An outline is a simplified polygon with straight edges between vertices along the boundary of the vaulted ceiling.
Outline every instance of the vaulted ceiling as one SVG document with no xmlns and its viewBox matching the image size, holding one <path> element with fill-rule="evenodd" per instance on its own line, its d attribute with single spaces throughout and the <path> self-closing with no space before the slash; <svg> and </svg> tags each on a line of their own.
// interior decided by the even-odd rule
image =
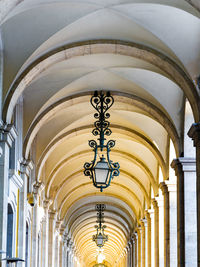
<svg viewBox="0 0 200 267">
<path fill-rule="evenodd" d="M 76 247 L 88 267 L 96 262 L 96 247 L 91 238 L 95 232 L 94 225 L 96 220 L 95 203 L 104 203 L 108 206 L 105 215 L 109 240 L 103 249 L 108 262 L 112 267 L 121 254 L 136 224 L 144 214 L 144 210 L 150 207 L 151 200 L 158 192 L 159 179 L 168 179 L 169 163 L 169 144 L 172 139 L 177 155 L 180 155 L 183 150 L 181 138 L 183 134 L 183 114 L 185 97 L 189 98 L 194 114 L 195 120 L 199 120 L 198 113 L 199 106 L 195 101 L 197 93 L 192 81 L 199 74 L 200 64 L 200 8 L 198 0 L 189 1 L 179 0 L 79 0 L 67 1 L 39 0 L 5 1 L 1 5 L 1 37 L 4 54 L 3 105 L 3 116 L 6 123 L 11 123 L 14 108 L 19 99 L 23 99 L 24 107 L 23 135 L 24 143 L 23 157 L 32 159 L 36 167 L 36 179 L 45 185 L 44 196 L 53 200 L 52 208 L 58 211 L 59 218 L 74 241 Z M 120 176 L 113 180 L 111 186 L 102 193 L 94 188 L 89 178 L 83 175 L 83 163 L 92 160 L 93 154 L 88 145 L 88 140 L 92 139 L 93 117 L 94 111 L 88 101 L 95 90 L 111 91 L 116 101 L 110 111 L 111 119 L 112 139 L 116 139 L 116 145 L 111 154 L 112 160 L 120 162 Z"/>
</svg>

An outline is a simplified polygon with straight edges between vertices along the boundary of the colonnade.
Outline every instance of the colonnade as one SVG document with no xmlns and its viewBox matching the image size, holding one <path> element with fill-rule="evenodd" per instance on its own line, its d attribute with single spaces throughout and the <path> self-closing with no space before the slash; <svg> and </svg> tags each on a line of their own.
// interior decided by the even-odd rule
<svg viewBox="0 0 200 267">
<path fill-rule="evenodd" d="M 196 173 L 196 160 L 193 158 L 182 158 L 174 159 L 170 167 L 174 168 L 176 174 L 176 178 L 173 177 L 170 179 L 160 183 L 159 195 L 152 199 L 151 208 L 145 211 L 145 216 L 139 220 L 138 225 L 130 239 L 124 251 L 121 255 L 119 261 L 119 266 L 136 267 L 151 267 L 184 266 L 199 266 L 197 253 L 198 241 L 197 228 L 199 217 L 196 201 L 199 192 L 196 190 L 198 183 Z"/>
<path fill-rule="evenodd" d="M 159 194 L 151 199 L 151 206 L 147 208 L 138 223 L 127 244 L 119 258 L 116 262 L 116 266 L 141 267 L 194 266 L 199 266 L 199 226 L 200 222 L 199 215 L 200 167 L 200 124 L 194 124 L 188 134 L 192 137 L 197 150 L 196 159 L 183 157 L 173 160 L 171 167 L 175 170 L 176 178 L 170 176 L 168 180 L 162 181 L 159 185 Z M 33 208 L 26 200 L 28 187 L 28 183 L 33 165 L 30 161 L 21 161 L 20 166 L 20 171 L 8 179 L 9 175 L 8 171 L 9 167 L 10 155 L 9 150 L 17 135 L 14 126 L 5 126 L 1 127 L 0 154 L 0 176 L 1 180 L 0 195 L 0 244 L 2 249 L 6 251 L 7 230 L 7 217 L 8 193 L 8 189 L 13 181 L 18 191 L 18 197 L 16 200 L 16 209 L 17 223 L 15 244 L 13 252 L 13 256 L 17 256 L 22 258 L 26 258 L 26 266 L 37 267 L 54 267 L 58 266 L 67 267 L 72 267 L 81 266 L 81 259 L 79 254 L 64 227 L 62 221 L 58 220 L 56 211 L 50 209 L 52 202 L 48 198 L 41 201 L 44 187 L 41 183 L 37 182 L 33 185 L 33 189 L 32 194 L 35 202 Z M 28 235 L 26 235 L 26 228 L 27 222 L 29 231 Z M 28 244 L 28 251 L 26 255 L 26 244 Z M 23 262 L 18 266 L 25 266 Z M 43 212 L 41 217 L 41 208 L 42 206 Z M 1 266 L 5 266 L 3 262 Z"/>
</svg>

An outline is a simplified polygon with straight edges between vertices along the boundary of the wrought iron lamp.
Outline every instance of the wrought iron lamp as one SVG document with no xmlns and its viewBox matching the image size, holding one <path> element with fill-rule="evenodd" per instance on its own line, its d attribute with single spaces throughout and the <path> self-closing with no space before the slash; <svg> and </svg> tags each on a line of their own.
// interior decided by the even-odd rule
<svg viewBox="0 0 200 267">
<path fill-rule="evenodd" d="M 108 242 L 108 236 L 104 234 L 104 228 L 105 230 L 106 226 L 101 227 L 103 228 L 96 227 L 97 229 L 97 234 L 95 235 L 93 235 L 93 240 L 99 248 L 102 248 L 104 245 L 107 240 Z"/>
<path fill-rule="evenodd" d="M 105 210 L 106 206 L 103 204 L 97 204 L 95 209 L 98 211 L 97 216 L 97 223 L 99 224 L 94 227 L 97 229 L 97 234 L 95 235 L 93 235 L 93 240 L 99 248 L 102 248 L 104 245 L 107 240 L 108 242 L 108 236 L 104 234 L 104 230 L 106 227 L 106 225 L 102 225 L 104 222 L 104 215 L 103 211 Z"/>
<path fill-rule="evenodd" d="M 94 159 L 91 163 L 87 162 L 84 165 L 84 174 L 92 179 L 93 183 L 95 187 L 100 189 L 101 192 L 110 185 L 111 180 L 115 176 L 119 176 L 120 171 L 119 170 L 120 166 L 118 162 L 114 163 L 110 160 L 110 155 L 111 148 L 115 147 L 115 140 L 109 140 L 105 145 L 105 135 L 110 136 L 112 132 L 109 127 L 111 125 L 107 119 L 111 116 L 107 111 L 114 103 L 114 98 L 110 95 L 110 91 L 105 94 L 101 91 L 99 94 L 96 90 L 94 94 L 90 100 L 91 105 L 98 111 L 94 114 L 94 118 L 98 120 L 94 124 L 95 127 L 92 132 L 94 136 L 99 136 L 98 141 L 99 139 L 99 144 L 94 140 L 89 140 L 89 147 L 93 148 L 94 154 Z M 97 160 L 97 155 L 101 154 L 99 162 Z"/>
</svg>

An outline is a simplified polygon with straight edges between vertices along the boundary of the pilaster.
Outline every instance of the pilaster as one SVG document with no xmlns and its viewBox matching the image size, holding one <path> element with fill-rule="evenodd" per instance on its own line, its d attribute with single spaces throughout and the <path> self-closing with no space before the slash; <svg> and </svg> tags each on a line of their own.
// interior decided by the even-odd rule
<svg viewBox="0 0 200 267">
<path fill-rule="evenodd" d="M 136 228 L 137 234 L 137 240 L 138 244 L 137 249 L 137 257 L 138 267 L 142 267 L 142 230 L 141 226 L 139 226 Z"/>
<path fill-rule="evenodd" d="M 54 267 L 55 252 L 54 245 L 55 240 L 54 239 L 55 231 L 56 219 L 56 215 L 57 215 L 55 211 L 51 210 L 53 211 L 49 211 L 49 232 L 48 249 L 48 267 Z"/>
<path fill-rule="evenodd" d="M 41 257 L 42 267 L 48 267 L 48 241 L 49 225 L 49 221 L 48 214 L 49 208 L 52 203 L 52 200 L 48 199 L 44 199 L 43 202 L 44 213 L 44 217 L 42 221 L 42 246 Z"/>
<path fill-rule="evenodd" d="M 200 266 L 200 123 L 193 123 L 188 133 L 188 135 L 191 139 L 192 138 L 194 145 L 196 148 L 196 189 L 196 206 L 197 212 L 196 210 L 197 229 L 197 266 Z"/>
<path fill-rule="evenodd" d="M 146 263 L 146 225 L 147 227 L 146 223 L 146 219 L 145 218 L 141 220 L 140 219 L 141 227 L 141 239 L 142 245 L 141 243 L 142 247 L 141 251 L 142 265 L 140 266 L 145 267 Z"/>
<path fill-rule="evenodd" d="M 154 256 L 155 262 L 154 260 L 155 266 L 155 267 L 159 267 L 159 210 L 157 201 L 154 199 L 152 199 L 152 203 L 154 211 Z"/>
<path fill-rule="evenodd" d="M 44 184 L 37 182 L 33 185 L 33 195 L 34 201 L 32 211 L 32 231 L 31 250 L 31 267 L 38 267 L 38 256 L 39 258 L 38 251 L 38 232 L 39 230 L 38 219 L 39 197 L 40 192 L 42 189 Z"/>
<path fill-rule="evenodd" d="M 19 208 L 19 220 L 18 239 L 18 257 L 24 259 L 25 259 L 26 247 L 26 227 L 27 207 L 27 181 L 31 171 L 33 169 L 33 165 L 32 161 L 26 160 L 24 159 L 20 164 L 20 175 L 22 179 L 23 183 L 23 185 L 20 189 L 19 198 L 19 204 L 18 202 Z M 18 265 L 19 267 L 21 266 L 25 266 L 25 263 L 21 262 L 19 262 Z"/>
<path fill-rule="evenodd" d="M 6 125 L 0 125 L 0 186 L 0 238 L 0 250 L 6 251 L 7 235 L 7 206 L 8 204 L 7 200 L 8 196 L 8 187 L 9 165 L 9 150 L 12 145 L 12 143 L 16 137 L 17 135 L 16 131 L 13 125 L 8 125 L 4 124 Z M 5 263 L 2 263 L 2 266 L 5 266 Z"/>
<path fill-rule="evenodd" d="M 157 204 L 159 209 L 159 217 L 158 215 L 159 221 L 159 267 L 164 267 L 164 219 L 163 221 L 164 215 L 164 199 L 162 194 L 160 193 L 158 197 L 154 198 L 157 200 Z"/>
<path fill-rule="evenodd" d="M 161 190 L 164 197 L 164 267 L 168 267 L 169 265 L 170 260 L 169 245 L 169 194 L 167 184 L 166 186 L 165 182 L 161 182 L 160 185 Z"/>
<path fill-rule="evenodd" d="M 147 261 L 146 266 L 151 267 L 151 218 L 149 213 L 146 209 L 145 213 L 146 223 L 146 257 Z"/>
<path fill-rule="evenodd" d="M 179 158 L 174 160 L 171 165 L 175 170 L 177 177 L 177 219 L 178 241 L 177 239 L 178 247 L 178 266 L 198 266 L 197 263 L 197 227 L 196 190 L 196 160 L 189 158 Z"/>
</svg>

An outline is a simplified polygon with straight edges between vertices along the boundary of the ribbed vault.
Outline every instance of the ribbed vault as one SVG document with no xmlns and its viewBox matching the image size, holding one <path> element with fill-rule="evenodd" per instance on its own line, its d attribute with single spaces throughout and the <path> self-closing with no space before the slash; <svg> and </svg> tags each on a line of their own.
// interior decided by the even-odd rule
<svg viewBox="0 0 200 267">
<path fill-rule="evenodd" d="M 85 266 L 93 266 L 96 262 L 97 248 L 91 237 L 95 232 L 96 214 L 95 207 L 96 203 L 104 203 L 107 207 L 105 212 L 106 230 L 109 240 L 104 247 L 104 252 L 108 266 L 115 266 L 137 225 L 144 216 L 144 211 L 151 207 L 151 199 L 158 194 L 159 182 L 169 178 L 169 145 L 171 140 L 178 157 L 183 151 L 183 131 L 182 116 L 186 97 L 192 108 L 195 120 L 198 122 L 200 105 L 197 101 L 198 93 L 192 81 L 199 74 L 200 48 L 200 38 L 199 5 L 197 0 L 190 1 L 178 0 L 111 0 L 99 1 L 95 0 L 83 1 L 23 0 L 25 1 L 3 1 L 9 3 L 1 17 L 2 40 L 5 52 L 4 64 L 3 97 L 4 101 L 3 118 L 8 124 L 12 122 L 16 104 L 23 102 L 24 113 L 23 128 L 23 158 L 33 160 L 35 177 L 31 184 L 38 182 L 44 185 L 41 197 L 41 206 L 44 200 L 52 200 L 51 209 L 56 211 L 57 216 L 68 238 L 73 241 L 77 254 Z M 83 175 L 83 166 L 86 161 L 92 160 L 93 154 L 88 145 L 88 140 L 92 139 L 93 117 L 94 111 L 89 103 L 90 98 L 95 90 L 110 91 L 116 101 L 110 111 L 111 116 L 110 120 L 112 133 L 112 139 L 116 140 L 116 146 L 111 153 L 112 160 L 120 163 L 120 176 L 114 179 L 110 187 L 101 193 L 94 187 L 89 179 Z"/>
</svg>

